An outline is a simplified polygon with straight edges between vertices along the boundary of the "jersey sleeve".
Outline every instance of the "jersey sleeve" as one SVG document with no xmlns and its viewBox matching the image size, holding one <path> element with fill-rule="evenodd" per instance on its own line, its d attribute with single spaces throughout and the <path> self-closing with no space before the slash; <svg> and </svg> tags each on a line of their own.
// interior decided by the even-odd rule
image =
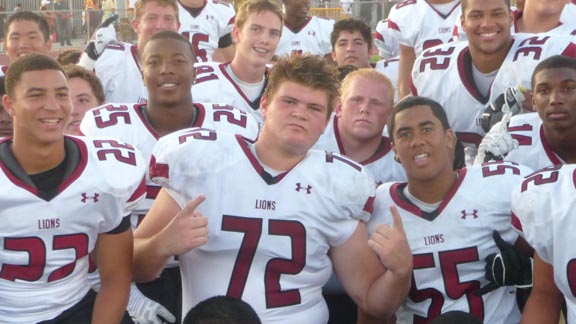
<svg viewBox="0 0 576 324">
<path fill-rule="evenodd" d="M 405 0 L 395 5 L 391 10 L 388 17 L 388 27 L 393 35 L 394 35 L 400 44 L 410 47 L 414 47 L 415 45 L 417 34 L 417 29 L 422 25 L 414 23 L 414 19 L 418 19 L 418 17 L 412 17 L 411 13 L 415 12 L 416 6 L 416 1 L 412 0 Z M 424 17 L 420 17 L 422 20 Z"/>
<path fill-rule="evenodd" d="M 320 19 L 322 25 L 321 30 L 323 33 L 324 37 L 322 37 L 320 42 L 320 46 L 325 56 L 326 55 L 332 53 L 332 47 L 330 37 L 335 21 L 331 19 Z"/>
<path fill-rule="evenodd" d="M 234 7 L 227 3 L 222 2 L 218 1 L 219 2 L 215 2 L 219 14 L 220 24 L 219 37 L 221 38 L 231 33 L 234 26 L 235 16 L 235 12 Z"/>
<path fill-rule="evenodd" d="M 386 19 L 381 21 L 377 24 L 375 33 L 374 34 L 374 42 L 379 51 L 380 58 L 389 59 L 395 57 L 399 55 L 399 44 L 395 34 L 388 29 L 388 19 Z"/>
<path fill-rule="evenodd" d="M 125 138 L 120 132 L 128 125 L 132 123 L 129 111 L 133 104 L 113 104 L 108 104 L 97 107 L 90 110 L 86 113 L 80 125 L 80 129 L 83 135 L 90 136 L 108 136 Z"/>
<path fill-rule="evenodd" d="M 146 163 L 140 152 L 129 144 L 120 141 L 111 137 L 87 137 L 84 139 L 94 147 L 92 159 L 97 160 L 97 174 L 104 180 L 95 182 L 104 187 L 99 190 L 115 197 L 116 201 L 121 205 L 120 209 L 121 215 L 116 215 L 113 213 L 108 213 L 101 227 L 101 232 L 108 232 L 116 228 L 121 222 L 123 217 L 127 216 L 144 200 L 146 192 L 145 179 Z"/>
</svg>

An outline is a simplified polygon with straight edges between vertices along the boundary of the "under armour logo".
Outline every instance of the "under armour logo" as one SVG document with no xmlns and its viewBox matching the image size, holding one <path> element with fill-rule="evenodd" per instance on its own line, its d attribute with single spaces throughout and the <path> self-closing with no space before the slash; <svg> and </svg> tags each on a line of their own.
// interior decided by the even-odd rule
<svg viewBox="0 0 576 324">
<path fill-rule="evenodd" d="M 206 19 L 209 20 L 214 20 L 214 16 L 210 15 L 206 15 Z"/>
<path fill-rule="evenodd" d="M 302 183 L 296 183 L 296 188 L 294 189 L 298 192 L 300 192 L 300 190 L 305 190 L 307 194 L 311 194 L 311 192 L 312 186 L 310 185 L 306 186 L 308 187 L 304 187 L 300 184 Z"/>
<path fill-rule="evenodd" d="M 315 34 L 315 31 L 308 31 L 308 35 L 315 36 L 316 32 Z"/>
<path fill-rule="evenodd" d="M 467 210 L 462 210 L 461 213 L 462 216 L 461 217 L 462 219 L 466 219 L 468 217 L 474 217 L 472 218 L 477 219 L 478 217 L 478 210 L 474 209 L 471 213 L 466 211 Z"/>
<path fill-rule="evenodd" d="M 93 196 L 88 196 L 87 193 L 82 193 L 81 195 L 82 197 L 81 202 L 86 203 L 86 202 L 88 199 L 92 199 L 94 203 L 98 202 L 99 198 L 99 194 L 95 192 Z"/>
</svg>

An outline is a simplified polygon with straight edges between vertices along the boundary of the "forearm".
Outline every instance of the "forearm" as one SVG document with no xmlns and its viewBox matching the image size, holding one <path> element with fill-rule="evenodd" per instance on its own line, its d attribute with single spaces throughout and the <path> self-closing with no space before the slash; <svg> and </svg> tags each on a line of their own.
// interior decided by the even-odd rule
<svg viewBox="0 0 576 324">
<path fill-rule="evenodd" d="M 368 313 L 379 318 L 383 318 L 388 319 L 392 317 L 400 306 L 405 302 L 409 292 L 411 284 L 411 272 L 405 275 L 400 276 L 388 270 L 379 277 L 376 280 L 371 286 L 368 292 L 365 309 Z"/>
<path fill-rule="evenodd" d="M 406 96 L 411 94 L 410 85 L 411 76 L 414 63 L 416 58 L 413 48 L 401 45 L 401 52 L 399 64 L 398 81 L 398 98 L 401 99 Z"/>
<path fill-rule="evenodd" d="M 555 324 L 559 323 L 561 304 L 561 298 L 535 293 L 533 290 L 524 308 L 522 315 L 521 324 Z"/>
<path fill-rule="evenodd" d="M 134 243 L 133 270 L 133 277 L 136 282 L 145 282 L 153 280 L 157 278 L 172 255 L 162 247 L 161 240 L 156 235 L 149 238 L 135 238 Z"/>
<path fill-rule="evenodd" d="M 101 282 L 100 289 L 95 302 L 92 320 L 92 324 L 101 324 L 120 323 L 127 306 L 130 288 L 130 275 L 126 275 L 121 278 L 112 279 L 105 282 Z"/>
</svg>

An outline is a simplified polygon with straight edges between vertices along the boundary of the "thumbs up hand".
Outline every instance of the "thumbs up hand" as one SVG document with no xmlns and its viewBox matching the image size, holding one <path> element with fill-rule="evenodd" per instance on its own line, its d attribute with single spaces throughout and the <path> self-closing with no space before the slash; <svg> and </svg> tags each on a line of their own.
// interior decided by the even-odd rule
<svg viewBox="0 0 576 324">
<path fill-rule="evenodd" d="M 412 254 L 405 234 L 401 217 L 395 206 L 391 206 L 390 210 L 393 220 L 393 225 L 382 224 L 378 225 L 368 242 L 368 244 L 379 257 L 384 266 L 395 274 L 403 277 L 411 274 L 412 268 Z"/>
<path fill-rule="evenodd" d="M 181 210 L 163 230 L 160 234 L 163 236 L 163 242 L 171 255 L 178 255 L 186 253 L 194 248 L 201 246 L 207 242 L 208 232 L 208 220 L 200 212 L 196 211 L 197 207 L 206 199 L 202 194 L 187 203 L 185 207 Z"/>
</svg>

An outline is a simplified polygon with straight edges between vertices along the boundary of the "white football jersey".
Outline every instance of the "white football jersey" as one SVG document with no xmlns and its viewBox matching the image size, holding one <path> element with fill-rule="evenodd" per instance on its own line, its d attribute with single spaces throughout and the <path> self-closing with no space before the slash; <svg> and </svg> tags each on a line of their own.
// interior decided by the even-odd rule
<svg viewBox="0 0 576 324">
<path fill-rule="evenodd" d="M 196 79 L 195 83 L 192 87 L 192 96 L 195 101 L 204 102 L 221 102 L 229 104 L 242 110 L 253 116 L 260 126 L 263 121 L 263 117 L 260 111 L 260 97 L 251 102 L 231 75 L 226 70 L 230 63 L 223 63 L 209 62 L 207 63 L 200 63 L 195 65 L 196 73 Z M 262 90 L 263 93 L 266 86 L 269 71 L 267 70 L 264 75 L 265 80 L 265 84 Z"/>
<path fill-rule="evenodd" d="M 400 53 L 399 44 L 396 33 L 392 32 L 388 28 L 388 19 L 384 19 L 379 22 L 376 27 L 376 30 L 373 36 L 375 44 L 379 51 L 379 56 L 383 59 L 391 59 L 397 57 Z"/>
<path fill-rule="evenodd" d="M 481 126 L 482 115 L 487 105 L 494 101 L 508 86 L 521 86 L 531 90 L 531 76 L 536 65 L 542 60 L 553 55 L 559 54 L 576 57 L 576 44 L 572 37 L 560 37 L 548 35 L 516 34 L 512 45 L 491 86 L 489 95 L 485 97 L 479 93 L 472 75 L 472 61 L 468 47 L 468 42 L 461 42 L 442 45 L 426 51 L 416 60 L 413 68 L 411 89 L 413 94 L 432 98 L 443 106 L 446 111 L 450 125 L 465 146 L 478 145 L 485 133 Z"/>
<path fill-rule="evenodd" d="M 147 120 L 144 114 L 146 104 L 108 104 L 93 109 L 87 112 L 81 123 L 80 128 L 83 134 L 89 136 L 111 136 L 131 144 L 139 150 L 146 161 L 150 161 L 154 147 L 160 137 Z M 194 104 L 197 116 L 190 128 L 204 128 L 237 134 L 249 139 L 255 140 L 258 134 L 258 126 L 255 120 L 244 112 L 240 110 L 224 104 L 202 103 Z M 147 173 L 146 182 L 146 200 L 135 210 L 131 220 L 134 228 L 139 224 L 152 205 L 161 187 L 153 183 Z"/>
<path fill-rule="evenodd" d="M 572 26 L 576 26 L 576 19 L 573 17 L 576 17 L 576 3 L 572 2 L 566 5 L 563 10 L 561 15 L 560 20 L 563 24 L 566 24 Z"/>
<path fill-rule="evenodd" d="M 206 244 L 180 256 L 183 285 L 183 313 L 202 300 L 217 295 L 227 295 L 243 299 L 255 309 L 263 323 L 328 323 L 328 311 L 321 291 L 332 272 L 332 264 L 328 254 L 329 249 L 345 243 L 354 232 L 360 221 L 367 221 L 370 215 L 374 194 L 374 180 L 361 166 L 339 155 L 311 150 L 301 162 L 290 170 L 274 176 L 266 172 L 253 152 L 253 145 L 240 137 L 201 129 L 177 132 L 163 137 L 155 148 L 150 169 L 152 179 L 162 185 L 181 206 L 201 193 L 207 198 L 196 210 L 208 218 L 208 240 Z"/>
<path fill-rule="evenodd" d="M 106 102 L 130 102 L 145 103 L 148 97 L 148 93 L 143 81 L 141 65 L 136 45 L 120 42 L 107 45 L 102 54 L 95 63 L 94 70 L 95 74 L 100 80 L 103 86 Z"/>
<path fill-rule="evenodd" d="M 66 145 L 77 149 L 67 149 L 68 164 L 78 161 L 75 168 L 67 170 L 69 174 L 59 186 L 57 195 L 48 202 L 38 196 L 38 190 L 17 163 L 14 157 L 7 153 L 11 140 L 4 140 L 0 145 L 0 216 L 4 222 L 0 232 L 0 323 L 34 323 L 54 318 L 80 301 L 92 287 L 88 279 L 89 253 L 93 252 L 98 235 L 117 229 L 125 216 L 129 215 L 145 195 L 144 176 L 147 165 L 139 153 L 129 145 L 108 137 L 66 137 Z"/>
<path fill-rule="evenodd" d="M 202 62 L 212 61 L 212 57 L 215 50 L 219 48 L 219 42 L 222 37 L 231 33 L 234 23 L 235 13 L 234 9 L 231 5 L 224 2 L 211 0 L 206 0 L 202 9 L 200 9 L 195 17 L 178 2 L 179 12 L 179 18 L 181 25 L 179 31 L 182 35 L 190 41 L 194 49 L 197 61 Z"/>
<path fill-rule="evenodd" d="M 388 27 L 391 32 L 395 34 L 400 44 L 413 48 L 417 58 L 423 50 L 449 42 L 452 40 L 453 29 L 456 21 L 460 17 L 461 9 L 460 1 L 456 1 L 453 7 L 449 13 L 445 15 L 434 8 L 428 1 L 414 0 L 406 0 L 396 4 L 391 10 L 388 17 Z"/>
<path fill-rule="evenodd" d="M 305 24 L 300 30 L 296 31 L 285 23 L 283 27 L 281 37 L 275 52 L 276 55 L 281 56 L 296 54 L 310 53 L 314 55 L 319 55 L 323 56 L 331 53 L 332 49 L 330 37 L 335 21 L 331 19 L 321 18 L 323 17 L 310 16 Z"/>
<path fill-rule="evenodd" d="M 398 102 L 398 85 L 399 63 L 399 59 L 397 56 L 396 58 L 386 59 L 378 61 L 375 66 L 374 69 L 379 72 L 387 76 L 390 80 L 394 88 L 394 102 Z"/>
<path fill-rule="evenodd" d="M 511 136 L 519 142 L 518 148 L 508 153 L 504 160 L 523 164 L 535 170 L 537 170 L 551 165 L 566 164 L 563 160 L 553 152 L 549 145 L 544 133 L 541 120 L 537 113 L 535 112 L 513 116 L 510 121 L 508 128 Z"/>
<path fill-rule="evenodd" d="M 394 152 L 392 151 L 391 142 L 388 137 L 382 136 L 382 141 L 380 146 L 375 154 L 367 160 L 360 162 L 373 177 L 377 185 L 387 182 L 398 181 L 406 181 L 406 176 L 402 165 L 394 160 Z M 338 128 L 338 117 L 334 114 L 329 123 L 325 131 L 314 146 L 313 149 L 336 153 L 345 156 L 347 155 L 342 144 Z"/>
<path fill-rule="evenodd" d="M 570 247 L 573 242 L 573 230 L 576 226 L 576 219 L 573 214 L 576 207 L 576 165 L 559 165 L 554 167 L 547 167 L 529 177 L 513 191 L 512 202 L 512 209 L 514 213 L 520 220 L 526 239 L 535 250 L 543 261 L 551 265 L 554 270 L 554 281 L 559 290 L 563 293 L 567 307 L 567 323 L 576 323 L 576 250 Z"/>
<path fill-rule="evenodd" d="M 511 192 L 515 185 L 522 182 L 522 176 L 530 172 L 529 168 L 504 162 L 488 164 L 461 169 L 458 173 L 459 177 L 437 209 L 431 213 L 423 211 L 409 201 L 403 191 L 407 184 L 398 182 L 383 184 L 377 190 L 373 216 L 368 225 L 371 233 L 379 223 L 392 224 L 392 217 L 388 208 L 393 204 L 398 208 L 413 256 L 413 273 L 412 284 L 408 299 L 397 312 L 397 323 L 427 323 L 434 318 L 447 311 L 458 310 L 470 313 L 485 323 L 519 323 L 520 314 L 516 304 L 515 287 L 502 287 L 482 296 L 476 296 L 474 292 L 489 283 L 485 277 L 485 258 L 490 254 L 500 252 L 493 239 L 493 231 L 497 230 L 507 242 L 513 244 L 519 236 L 511 225 Z"/>
</svg>

